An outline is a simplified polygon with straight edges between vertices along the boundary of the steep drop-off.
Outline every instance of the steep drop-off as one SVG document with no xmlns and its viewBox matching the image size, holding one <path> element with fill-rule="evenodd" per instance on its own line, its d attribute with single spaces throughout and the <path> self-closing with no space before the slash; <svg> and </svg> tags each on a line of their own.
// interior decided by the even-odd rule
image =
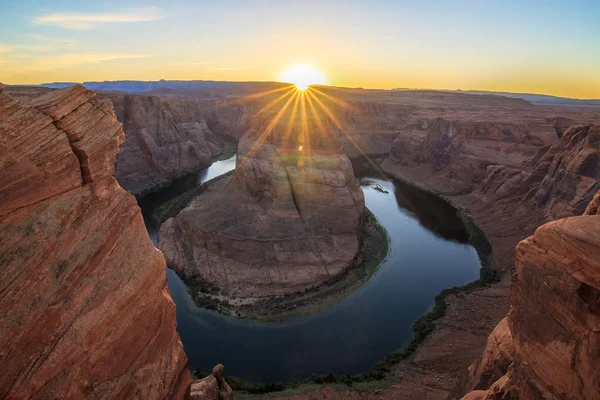
<svg viewBox="0 0 600 400">
<path fill-rule="evenodd" d="M 178 98 L 159 97 L 142 94 L 99 93 L 98 98 L 111 100 L 117 119 L 121 122 L 126 133 L 126 138 L 118 155 L 115 175 L 120 185 L 138 197 L 161 188 L 186 175 L 207 167 L 218 158 L 221 153 L 235 146 L 222 136 L 214 134 L 208 127 L 204 119 L 206 105 L 197 101 Z M 9 94 L 25 104 L 45 94 L 56 90 L 42 87 L 13 86 L 6 89 Z"/>
<path fill-rule="evenodd" d="M 116 178 L 123 187 L 135 195 L 141 195 L 166 185 L 185 175 L 207 167 L 214 161 L 223 150 L 224 143 L 213 134 L 202 117 L 202 108 L 195 102 L 181 99 L 139 95 L 126 95 L 102 94 L 111 100 L 114 105 L 117 117 L 123 124 L 127 137 L 117 158 Z"/>
<path fill-rule="evenodd" d="M 79 85 L 48 93 L 25 106 L 0 90 L 0 215 L 0 397 L 13 399 L 28 398 L 130 398 L 150 399 L 183 398 L 189 396 L 189 374 L 186 357 L 176 329 L 175 307 L 168 292 L 163 255 L 151 244 L 135 199 L 113 179 L 115 158 L 124 139 L 122 127 L 115 117 L 110 101 L 96 98 L 94 93 Z"/>
<path fill-rule="evenodd" d="M 553 221 L 538 228 L 534 235 L 521 242 L 516 251 L 516 271 L 511 292 L 511 310 L 505 323 L 495 329 L 493 336 L 498 331 L 506 332 L 502 341 L 490 340 L 481 361 L 477 361 L 471 368 L 471 379 L 466 389 L 478 389 L 466 395 L 463 399 L 519 399 L 524 400 L 553 399 L 600 399 L 600 216 L 590 210 L 585 215 Z M 494 370 L 493 374 L 480 373 L 486 370 Z M 512 351 L 501 351 L 508 347 Z M 486 368 L 481 365 L 494 366 Z"/>
</svg>

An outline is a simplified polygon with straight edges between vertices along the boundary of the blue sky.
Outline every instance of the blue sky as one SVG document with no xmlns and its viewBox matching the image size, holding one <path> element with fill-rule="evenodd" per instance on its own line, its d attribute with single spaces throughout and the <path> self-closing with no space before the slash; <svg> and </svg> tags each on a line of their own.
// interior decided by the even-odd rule
<svg viewBox="0 0 600 400">
<path fill-rule="evenodd" d="M 600 1 L 375 1 L 221 1 L 217 2 L 177 1 L 164 2 L 110 1 L 89 2 L 71 1 L 41 2 L 43 1 L 4 1 L 0 6 L 3 23 L 0 27 L 0 82 L 11 83 L 128 79 L 154 80 L 162 79 L 276 80 L 283 70 L 297 63 L 310 63 L 323 72 L 330 84 L 379 88 L 408 87 L 451 89 L 479 89 L 534 92 L 586 98 L 600 98 Z"/>
</svg>

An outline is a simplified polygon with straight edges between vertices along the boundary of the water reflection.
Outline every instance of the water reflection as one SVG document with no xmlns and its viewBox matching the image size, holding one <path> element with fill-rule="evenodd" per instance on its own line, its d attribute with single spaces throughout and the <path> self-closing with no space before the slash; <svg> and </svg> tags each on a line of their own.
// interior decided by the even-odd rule
<svg viewBox="0 0 600 400">
<path fill-rule="evenodd" d="M 395 179 L 394 184 L 394 192 L 398 206 L 402 209 L 413 214 L 420 224 L 433 233 L 444 239 L 454 241 L 465 244 L 469 242 L 469 237 L 459 216 L 457 211 L 453 206 L 443 199 L 435 195 Z M 373 185 L 377 184 L 377 178 L 364 177 L 361 182 L 366 185 Z"/>
</svg>

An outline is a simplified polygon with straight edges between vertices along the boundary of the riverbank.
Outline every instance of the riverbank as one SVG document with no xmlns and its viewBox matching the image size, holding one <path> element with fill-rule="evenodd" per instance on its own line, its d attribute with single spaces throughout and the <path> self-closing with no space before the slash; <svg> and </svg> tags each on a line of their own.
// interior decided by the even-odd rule
<svg viewBox="0 0 600 400">
<path fill-rule="evenodd" d="M 371 211 L 366 208 L 362 231 L 362 236 L 359 251 L 353 262 L 344 273 L 310 289 L 300 292 L 247 302 L 239 302 L 229 297 L 227 291 L 203 281 L 188 279 L 184 279 L 190 294 L 197 306 L 218 311 L 223 314 L 241 318 L 262 321 L 282 321 L 295 317 L 310 315 L 327 308 L 339 302 L 366 283 L 375 272 L 388 253 L 389 247 L 389 239 L 385 229 L 377 220 Z"/>
</svg>

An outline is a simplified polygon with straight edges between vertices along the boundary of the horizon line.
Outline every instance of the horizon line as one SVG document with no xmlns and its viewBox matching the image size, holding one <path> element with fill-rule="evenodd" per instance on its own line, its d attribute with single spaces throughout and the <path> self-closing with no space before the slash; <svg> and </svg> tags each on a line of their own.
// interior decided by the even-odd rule
<svg viewBox="0 0 600 400">
<path fill-rule="evenodd" d="M 423 91 L 446 92 L 457 92 L 469 94 L 469 92 L 481 93 L 497 95 L 507 94 L 518 95 L 541 96 L 551 97 L 560 99 L 581 101 L 600 102 L 600 98 L 588 98 L 568 97 L 545 93 L 516 92 L 506 91 L 497 91 L 486 89 L 463 89 L 459 88 L 453 89 L 431 88 L 406 88 L 402 87 L 386 88 L 376 88 L 341 86 L 322 84 L 316 84 L 311 86 L 329 87 L 342 89 L 374 91 Z M 75 84 L 96 83 L 134 82 L 216 82 L 237 84 L 242 83 L 291 84 L 293 83 L 270 80 L 263 81 L 259 80 L 242 80 L 238 81 L 234 80 L 193 79 L 161 79 L 154 80 L 128 79 L 104 80 L 76 81 L 59 81 L 35 83 L 6 83 L 0 82 L 0 86 L 25 86 L 44 87 L 44 85 L 61 84 Z M 184 89 L 172 89 L 175 90 L 186 90 Z"/>
</svg>

